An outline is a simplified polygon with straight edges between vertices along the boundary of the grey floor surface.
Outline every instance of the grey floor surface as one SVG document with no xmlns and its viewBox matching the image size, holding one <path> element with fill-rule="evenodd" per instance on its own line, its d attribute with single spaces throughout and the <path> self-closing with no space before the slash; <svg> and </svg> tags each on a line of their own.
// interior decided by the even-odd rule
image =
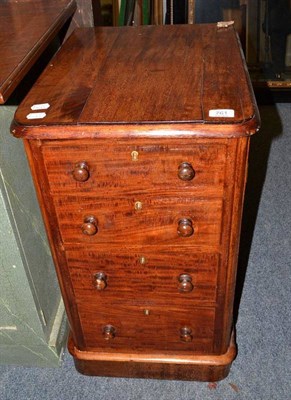
<svg viewBox="0 0 291 400">
<path fill-rule="evenodd" d="M 6 366 L 0 367 L 0 400 L 44 400 L 48 399 L 73 400 L 85 399 L 128 400 L 132 399 L 147 400 L 161 399 L 170 400 L 220 399 L 291 400 L 291 320 L 290 316 L 291 236 L 291 103 L 261 107 L 262 129 L 260 133 L 253 137 L 251 146 L 249 178 L 248 182 L 240 252 L 236 309 L 237 321 L 236 325 L 237 333 L 238 355 L 232 366 L 229 376 L 225 380 L 215 384 L 192 382 L 85 377 L 75 371 L 71 357 L 66 353 L 63 365 L 60 369 L 47 369 Z"/>
</svg>

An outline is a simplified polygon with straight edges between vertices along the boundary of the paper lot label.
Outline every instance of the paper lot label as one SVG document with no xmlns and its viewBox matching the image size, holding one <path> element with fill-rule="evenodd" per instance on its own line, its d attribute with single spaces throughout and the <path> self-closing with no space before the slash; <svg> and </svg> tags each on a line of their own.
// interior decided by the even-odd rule
<svg viewBox="0 0 291 400">
<path fill-rule="evenodd" d="M 209 117 L 220 118 L 234 118 L 235 114 L 234 110 L 232 109 L 212 109 L 214 110 L 209 110 Z"/>
</svg>

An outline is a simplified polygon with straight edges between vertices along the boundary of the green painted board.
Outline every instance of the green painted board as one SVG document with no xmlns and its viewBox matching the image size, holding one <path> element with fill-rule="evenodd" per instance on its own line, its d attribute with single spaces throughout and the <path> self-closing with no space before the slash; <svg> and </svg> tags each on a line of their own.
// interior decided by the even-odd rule
<svg viewBox="0 0 291 400">
<path fill-rule="evenodd" d="M 12 106 L 0 106 L 0 263 L 0 364 L 13 364 L 39 366 L 56 366 L 60 363 L 67 336 L 67 325 L 62 301 L 48 243 L 25 154 L 21 140 L 13 138 L 9 131 L 11 122 L 16 108 Z"/>
</svg>

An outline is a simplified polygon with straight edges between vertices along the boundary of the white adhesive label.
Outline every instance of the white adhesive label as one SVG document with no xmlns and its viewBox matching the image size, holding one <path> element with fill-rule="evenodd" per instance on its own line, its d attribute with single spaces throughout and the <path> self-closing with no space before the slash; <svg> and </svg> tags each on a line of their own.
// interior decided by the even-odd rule
<svg viewBox="0 0 291 400">
<path fill-rule="evenodd" d="M 26 117 L 26 118 L 31 120 L 32 119 L 44 119 L 42 118 L 46 117 L 46 113 L 45 112 L 41 112 L 39 113 L 29 113 Z"/>
<path fill-rule="evenodd" d="M 38 110 L 45 110 L 49 108 L 50 106 L 50 104 L 48 103 L 45 103 L 41 104 L 33 104 L 35 105 L 31 106 L 31 110 L 37 111 Z"/>
<path fill-rule="evenodd" d="M 213 110 L 209 110 L 209 117 L 220 118 L 234 118 L 235 114 L 234 110 L 232 109 L 217 109 Z"/>
<path fill-rule="evenodd" d="M 17 326 L 0 326 L 0 331 L 4 330 L 13 331 L 17 331 Z"/>
</svg>

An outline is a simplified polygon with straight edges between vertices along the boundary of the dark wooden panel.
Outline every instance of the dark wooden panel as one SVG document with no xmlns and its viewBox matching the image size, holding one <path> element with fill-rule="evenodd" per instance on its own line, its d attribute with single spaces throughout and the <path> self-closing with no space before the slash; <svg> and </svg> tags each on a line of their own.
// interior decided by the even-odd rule
<svg viewBox="0 0 291 400">
<path fill-rule="evenodd" d="M 89 252 L 89 249 L 69 250 L 66 253 L 72 284 L 77 301 L 81 300 L 90 303 L 97 303 L 101 306 L 110 305 L 111 299 L 120 297 L 123 302 L 139 302 L 146 307 L 152 305 L 161 305 L 168 306 L 169 301 L 180 304 L 182 308 L 184 304 L 194 304 L 216 303 L 216 297 L 218 270 L 220 258 L 219 254 L 195 253 L 182 247 L 174 250 L 170 249 L 143 248 L 123 249 L 118 250 L 110 248 L 106 249 L 92 248 Z M 188 292 L 181 292 L 181 286 L 178 279 L 181 274 L 188 274 L 192 280 L 193 289 Z M 95 275 L 102 272 L 106 275 L 105 281 L 106 285 L 103 290 L 97 290 Z"/>
<path fill-rule="evenodd" d="M 176 141 L 142 142 L 115 141 L 112 147 L 112 142 L 90 141 L 81 144 L 77 141 L 67 141 L 65 147 L 63 142 L 49 142 L 43 146 L 43 153 L 47 172 L 49 177 L 51 190 L 54 193 L 79 193 L 83 195 L 90 192 L 98 195 L 101 191 L 105 193 L 124 194 L 129 192 L 134 193 L 161 194 L 164 190 L 183 194 L 186 190 L 188 194 L 204 197 L 219 197 L 223 196 L 224 184 L 225 164 L 228 144 L 227 140 L 214 140 L 210 143 L 206 140 L 201 139 L 194 141 L 190 141 L 186 144 Z M 190 163 L 195 171 L 195 177 L 189 181 L 183 181 L 178 176 L 178 169 L 182 162 Z M 82 183 L 75 180 L 73 174 L 77 164 L 85 161 L 88 168 L 89 178 Z M 132 160 L 132 151 L 138 151 L 136 162 Z"/>
<path fill-rule="evenodd" d="M 117 36 L 118 31 L 100 31 L 96 37 L 91 33 L 95 30 L 88 28 L 79 28 L 67 40 L 64 45 L 67 51 L 58 52 L 47 68 L 46 73 L 36 83 L 32 89 L 28 98 L 22 104 L 23 106 L 16 112 L 22 114 L 25 122 L 31 124 L 35 123 L 39 124 L 40 120 L 29 120 L 25 117 L 31 112 L 31 107 L 35 104 L 50 103 L 50 108 L 46 111 L 47 115 L 46 122 L 61 121 L 66 124 L 77 122 L 79 116 L 82 111 L 96 79 L 109 51 Z"/>
<path fill-rule="evenodd" d="M 77 370 L 83 374 L 90 375 L 135 378 L 188 380 L 213 381 L 218 381 L 225 378 L 229 372 L 230 366 L 236 355 L 236 347 L 233 335 L 227 351 L 223 354 L 217 355 L 195 355 L 191 352 L 188 354 L 176 354 L 172 352 L 153 353 L 149 352 L 145 354 L 131 352 L 125 353 L 108 353 L 100 351 L 96 352 L 92 351 L 81 351 L 76 347 L 71 339 L 69 341 L 69 351 L 73 356 Z"/>
<path fill-rule="evenodd" d="M 94 304 L 86 302 L 78 303 L 78 307 L 86 348 L 98 348 L 104 351 L 120 351 L 124 350 L 139 351 L 143 353 L 150 350 L 154 352 L 165 351 L 191 351 L 198 353 L 212 352 L 214 335 L 214 326 L 215 308 L 191 308 L 186 306 L 182 309 L 172 305 L 166 308 L 151 307 L 149 315 L 145 315 L 144 310 L 144 306 L 125 304 L 119 299 L 114 301 L 112 300 L 110 308 L 99 307 L 98 303 Z M 183 343 L 180 339 L 180 329 L 186 326 L 192 330 L 193 341 Z M 110 340 L 105 340 L 103 334 L 103 328 L 107 325 L 112 325 L 116 330 L 116 335 L 114 339 Z"/>
<path fill-rule="evenodd" d="M 160 244 L 177 245 L 185 244 L 195 246 L 219 246 L 220 242 L 223 205 L 223 200 L 201 200 L 183 195 L 167 197 L 164 192 L 162 197 L 150 197 L 143 193 L 138 196 L 129 195 L 125 198 L 113 198 L 106 196 L 106 192 L 100 192 L 98 197 L 67 195 L 63 197 L 55 196 L 54 201 L 61 234 L 64 243 L 74 242 L 79 243 L 111 243 L 149 244 L 154 241 Z M 193 223 L 194 233 L 191 237 L 182 237 L 177 234 L 178 222 L 184 218 L 191 219 Z M 98 232 L 92 236 L 83 234 L 81 228 L 87 216 L 93 216 L 97 219 Z M 142 210 L 135 210 L 136 201 L 142 202 Z"/>
<path fill-rule="evenodd" d="M 48 102 L 51 106 L 41 122 L 45 125 L 70 123 L 95 124 L 150 122 L 202 122 L 207 121 L 213 123 L 235 124 L 245 122 L 254 117 L 256 110 L 251 100 L 249 84 L 239 52 L 238 44 L 233 27 L 220 30 L 214 25 L 154 26 L 84 29 L 76 30 L 64 46 L 60 56 L 58 53 L 50 66 L 34 87 L 28 99 L 24 101 L 16 116 L 18 123 L 27 125 L 27 116 L 33 103 Z M 234 117 L 209 118 L 209 110 L 213 107 L 234 109 Z M 40 120 L 30 120 L 28 125 L 39 125 Z M 240 89 L 236 90 L 239 72 Z M 234 57 L 228 56 L 233 53 Z"/>
<path fill-rule="evenodd" d="M 201 83 L 201 74 L 203 51 L 198 40 L 193 41 L 193 36 L 201 38 L 202 31 L 184 27 L 179 30 L 160 26 L 154 28 L 146 26 L 142 28 L 122 28 L 123 32 L 119 37 L 107 58 L 94 91 L 91 95 L 79 121 L 84 123 L 92 121 L 111 122 L 168 121 L 191 120 L 198 121 L 203 119 L 200 106 L 196 99 L 200 97 Z M 189 81 L 189 75 L 193 77 Z"/>
<path fill-rule="evenodd" d="M 230 122 L 234 119 L 235 121 L 240 120 L 245 121 L 251 118 L 252 114 L 251 110 L 252 98 L 252 91 L 250 82 L 247 75 L 247 69 L 246 64 L 241 62 L 242 50 L 236 51 L 239 44 L 237 35 L 229 35 L 227 29 L 217 30 L 216 35 L 212 35 L 207 41 L 209 45 L 204 48 L 203 59 L 203 88 L 201 101 L 203 109 L 204 120 L 213 123 L 218 123 L 224 118 L 210 116 L 210 110 L 233 110 L 234 114 L 234 118 L 225 118 Z"/>
<path fill-rule="evenodd" d="M 48 181 L 45 172 L 42 155 L 40 149 L 40 143 L 36 141 L 24 141 L 25 150 L 27 155 L 39 203 L 46 229 L 51 251 L 57 274 L 69 324 L 73 329 L 72 335 L 74 340 L 82 347 L 84 346 L 82 333 L 77 308 L 74 299 L 74 294 L 66 261 L 64 249 L 61 242 L 61 239 L 54 211 L 54 207 L 51 195 L 49 190 Z"/>
<path fill-rule="evenodd" d="M 76 7 L 74 0 L 37 0 L 23 1 L 0 1 L 0 24 L 1 28 L 0 39 L 0 57 L 1 61 L 0 76 L 0 103 L 5 102 L 9 96 L 43 51 L 73 13 Z"/>
</svg>

